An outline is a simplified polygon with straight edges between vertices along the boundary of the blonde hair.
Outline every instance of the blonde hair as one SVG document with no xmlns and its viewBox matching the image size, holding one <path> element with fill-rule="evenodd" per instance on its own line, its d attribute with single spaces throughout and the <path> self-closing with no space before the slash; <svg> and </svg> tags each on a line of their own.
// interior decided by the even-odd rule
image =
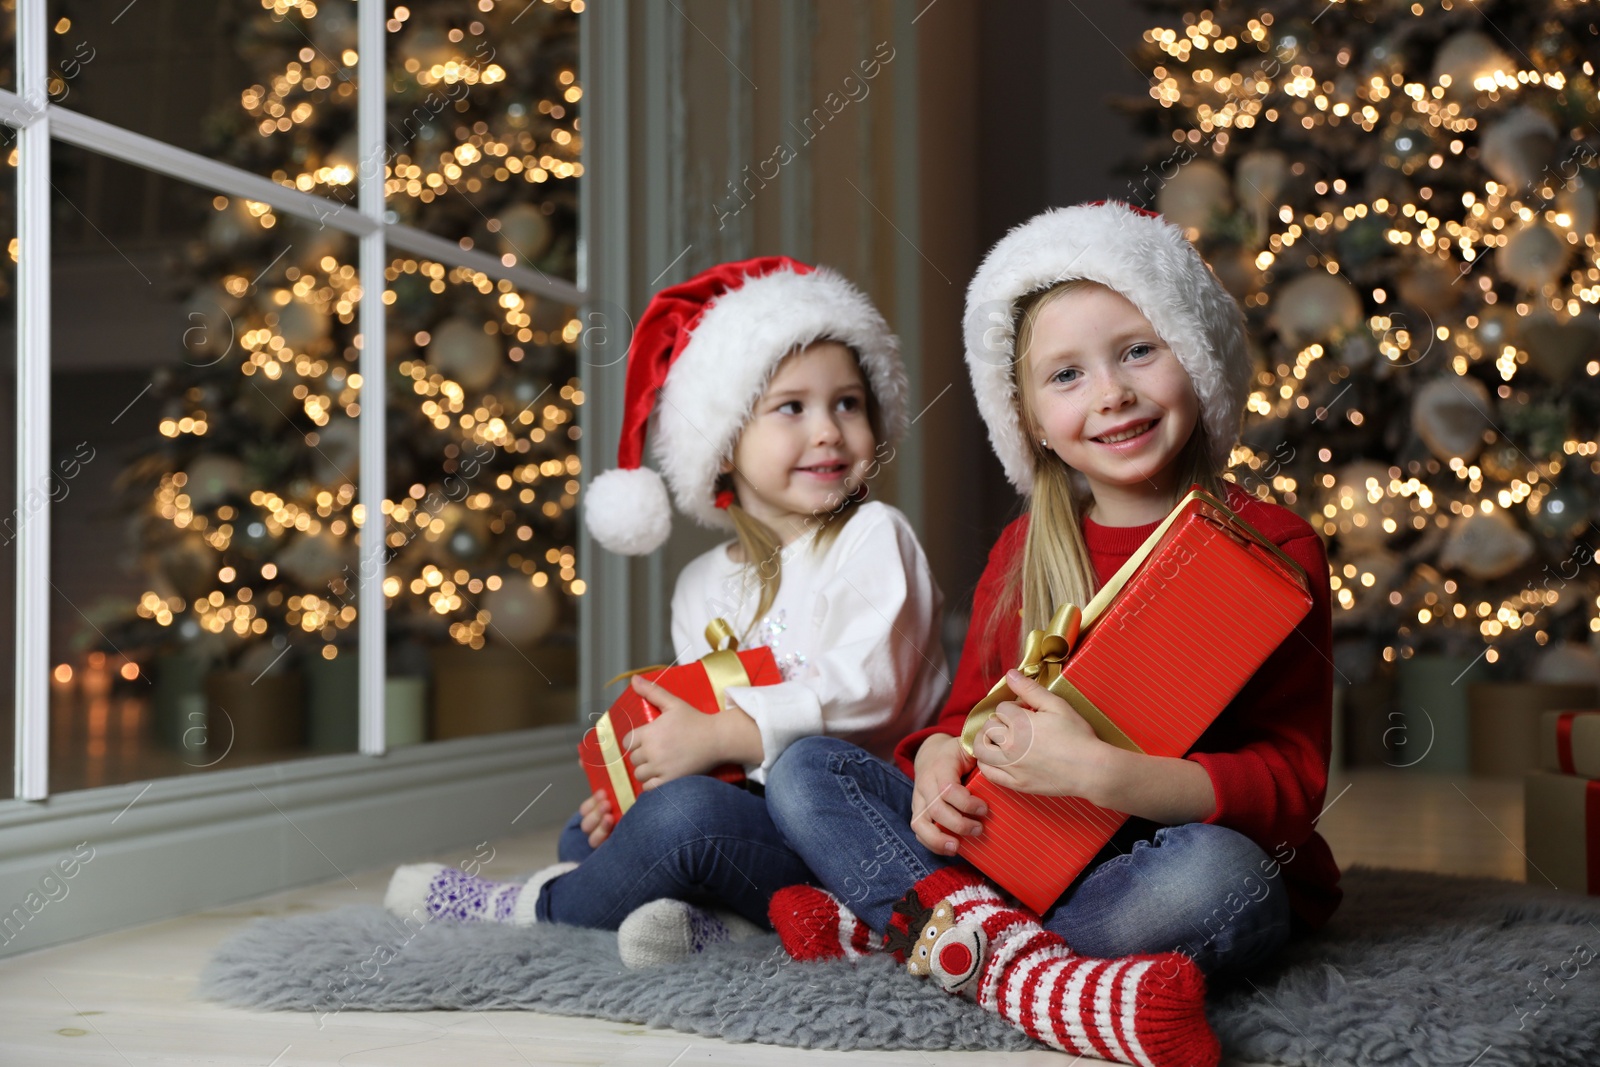
<svg viewBox="0 0 1600 1067">
<path fill-rule="evenodd" d="M 1033 485 L 1028 504 L 1029 521 L 1020 560 L 1011 569 L 987 625 L 988 646 L 1001 656 L 997 638 L 1002 623 L 1021 609 L 1020 643 L 1014 653 L 1019 656 L 1028 631 L 1045 628 L 1058 605 L 1068 602 L 1086 605 L 1100 586 L 1082 533 L 1081 517 L 1093 497 L 1074 483 L 1071 467 L 1039 443 L 1041 434 L 1025 369 L 1038 315 L 1058 297 L 1102 284 L 1088 279 L 1070 279 L 1019 299 L 1014 314 L 1015 358 L 1012 364 L 1018 419 L 1032 459 Z M 1180 475 L 1172 503 L 1194 483 L 1226 500 L 1223 473 L 1209 467 L 1210 439 L 1202 414 L 1175 462 Z M 991 674 L 1014 664 L 987 664 Z"/>
<path fill-rule="evenodd" d="M 736 497 L 727 509 L 747 568 L 752 568 L 760 586 L 756 609 L 742 637 L 746 637 L 770 609 L 781 587 L 784 546 L 781 536 L 768 525 L 753 516 L 739 504 Z M 820 523 L 810 545 L 811 551 L 822 551 L 836 539 L 866 496 L 863 490 L 845 497 L 825 513 L 814 513 L 812 518 Z M 884 438 L 881 410 L 860 356 L 850 345 L 823 336 L 790 351 L 773 368 L 769 381 L 786 362 L 817 344 L 838 343 L 851 353 L 865 389 L 868 421 L 873 433 L 875 447 Z M 725 474 L 717 480 L 717 491 L 733 491 L 732 477 Z"/>
</svg>

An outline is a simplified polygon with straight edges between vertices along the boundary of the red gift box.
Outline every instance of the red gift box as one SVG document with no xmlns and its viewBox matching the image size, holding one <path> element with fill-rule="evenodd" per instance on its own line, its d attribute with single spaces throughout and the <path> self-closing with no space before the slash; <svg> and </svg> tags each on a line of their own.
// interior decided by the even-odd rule
<svg viewBox="0 0 1600 1067">
<path fill-rule="evenodd" d="M 1600 780 L 1600 710 L 1577 711 L 1555 711 L 1542 713 L 1540 725 L 1540 766 L 1546 771 Z"/>
<path fill-rule="evenodd" d="M 1563 890 L 1600 896 L 1600 781 L 1561 774 L 1530 772 L 1525 779 L 1525 840 L 1528 883 L 1542 885 L 1551 883 Z"/>
<path fill-rule="evenodd" d="M 1197 484 L 1081 612 L 1074 604 L 1061 607 L 1048 630 L 1031 633 L 1021 670 L 1071 703 L 1109 744 L 1152 755 L 1182 757 L 1309 610 L 1313 603 L 1302 567 Z M 1052 906 L 1128 817 L 1079 798 L 1022 794 L 987 781 L 979 769 L 966 780 L 967 788 L 988 806 L 981 838 L 960 840 L 960 854 L 1036 913 Z M 1014 697 L 1003 678 L 969 716 L 961 739 L 968 752 L 995 706 Z"/>
<path fill-rule="evenodd" d="M 730 629 L 720 619 L 707 628 L 707 640 L 716 650 L 694 663 L 679 666 L 647 668 L 624 676 L 643 675 L 708 715 L 720 712 L 726 705 L 725 690 L 730 687 L 772 685 L 783 681 L 771 649 L 763 647 L 738 652 Z M 581 763 L 593 790 L 606 792 L 616 818 L 620 819 L 635 802 L 641 787 L 629 756 L 620 749 L 623 738 L 632 730 L 659 717 L 660 711 L 628 686 L 591 730 L 585 733 L 578 747 Z M 744 779 L 744 771 L 736 765 L 725 764 L 708 772 L 714 777 L 736 784 Z"/>
</svg>

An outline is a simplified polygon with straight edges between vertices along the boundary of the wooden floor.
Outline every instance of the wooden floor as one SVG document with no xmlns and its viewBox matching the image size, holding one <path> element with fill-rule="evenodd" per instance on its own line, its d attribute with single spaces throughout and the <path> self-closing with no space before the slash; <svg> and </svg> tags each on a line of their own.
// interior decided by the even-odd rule
<svg viewBox="0 0 1600 1067">
<path fill-rule="evenodd" d="M 620 1067 L 681 1067 L 705 1063 L 767 1065 L 853 1063 L 922 1067 L 1000 1063 L 1022 1067 L 1070 1062 L 1054 1053 L 827 1053 L 720 1041 L 620 1024 L 519 1012 L 340 1013 L 319 1028 L 312 1014 L 250 1012 L 219 1007 L 195 998 L 196 977 L 215 946 L 253 917 L 305 913 L 348 904 L 380 902 L 389 871 L 353 875 L 354 887 L 343 879 L 0 961 L 0 1065 L 142 1065 L 214 1064 L 265 1067 L 317 1064 L 390 1065 L 614 1064 Z M 1385 771 L 1350 775 L 1334 783 L 1320 825 L 1342 865 L 1363 864 L 1523 879 L 1521 782 L 1455 778 Z M 499 842 L 488 874 L 508 877 L 553 860 L 554 834 L 547 832 Z"/>
</svg>

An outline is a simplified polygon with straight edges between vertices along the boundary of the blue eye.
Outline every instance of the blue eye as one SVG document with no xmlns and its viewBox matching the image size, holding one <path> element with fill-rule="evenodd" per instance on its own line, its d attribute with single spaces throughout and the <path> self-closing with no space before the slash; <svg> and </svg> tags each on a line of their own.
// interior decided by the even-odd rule
<svg viewBox="0 0 1600 1067">
<path fill-rule="evenodd" d="M 1154 346 L 1150 344 L 1141 342 L 1130 347 L 1128 354 L 1135 358 L 1142 358 L 1154 354 L 1155 350 Z"/>
<path fill-rule="evenodd" d="M 1050 381 L 1059 384 L 1066 384 L 1075 379 L 1065 377 L 1066 375 L 1079 373 L 1076 368 L 1069 367 L 1060 369 L 1051 376 Z"/>
</svg>

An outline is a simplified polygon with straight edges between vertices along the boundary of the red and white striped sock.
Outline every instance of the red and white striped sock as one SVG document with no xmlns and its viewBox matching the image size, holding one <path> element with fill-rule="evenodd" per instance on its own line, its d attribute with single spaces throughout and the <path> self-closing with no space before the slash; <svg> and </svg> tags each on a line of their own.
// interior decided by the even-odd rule
<svg viewBox="0 0 1600 1067">
<path fill-rule="evenodd" d="M 777 890 L 769 905 L 769 917 L 790 957 L 803 961 L 840 958 L 857 958 L 877 950 L 874 946 L 875 937 L 870 929 L 836 898 L 823 889 L 808 885 L 796 885 Z"/>
<path fill-rule="evenodd" d="M 896 908 L 887 944 L 914 974 L 930 976 L 951 992 L 968 995 L 1033 1037 L 1062 1051 L 1146 1067 L 1216 1067 L 1221 1048 L 1204 1015 L 1205 978 L 1193 961 L 1178 953 L 1127 957 L 1111 960 L 1079 956 L 1028 912 L 1003 900 L 1001 894 L 972 870 L 948 866 L 922 879 Z"/>
</svg>

